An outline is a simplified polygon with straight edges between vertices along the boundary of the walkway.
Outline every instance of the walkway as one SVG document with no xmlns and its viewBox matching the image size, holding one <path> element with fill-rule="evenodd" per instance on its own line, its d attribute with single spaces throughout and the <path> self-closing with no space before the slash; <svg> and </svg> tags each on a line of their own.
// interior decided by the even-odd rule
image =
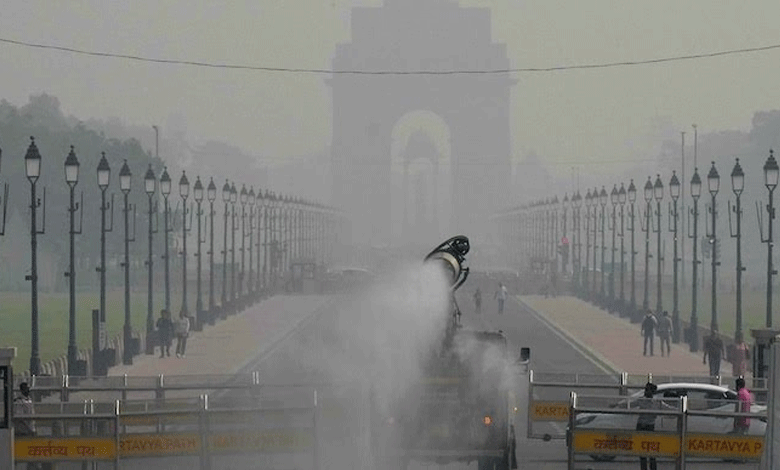
<svg viewBox="0 0 780 470">
<path fill-rule="evenodd" d="M 120 376 L 126 374 L 130 376 L 233 374 L 241 370 L 244 365 L 271 349 L 324 306 L 331 297 L 323 296 L 299 296 L 277 295 L 252 306 L 240 313 L 219 321 L 214 326 L 206 326 L 202 332 L 191 332 L 187 345 L 185 357 L 180 359 L 175 356 L 176 339 L 172 342 L 171 357 L 159 358 L 159 348 L 155 349 L 155 355 L 140 355 L 135 357 L 132 365 L 118 365 L 109 370 L 109 376 Z"/>
<path fill-rule="evenodd" d="M 639 324 L 633 324 L 628 320 L 612 314 L 575 297 L 545 298 L 541 296 L 520 296 L 519 300 L 534 310 L 551 326 L 558 330 L 604 368 L 617 372 L 624 372 L 641 375 L 651 373 L 656 376 L 705 376 L 709 374 L 708 366 L 702 363 L 703 352 L 691 353 L 686 343 L 671 344 L 671 355 L 666 357 L 660 356 L 660 339 L 655 337 L 655 356 L 643 356 L 643 341 Z M 726 377 L 731 377 L 731 364 L 723 361 L 720 372 Z"/>
</svg>

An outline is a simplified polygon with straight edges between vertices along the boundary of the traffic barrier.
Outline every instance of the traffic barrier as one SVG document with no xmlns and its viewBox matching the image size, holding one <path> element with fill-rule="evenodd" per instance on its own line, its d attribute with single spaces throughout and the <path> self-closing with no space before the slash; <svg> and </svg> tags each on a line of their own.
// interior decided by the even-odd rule
<svg viewBox="0 0 780 470">
<path fill-rule="evenodd" d="M 277 390 L 272 394 L 275 400 L 281 391 L 287 394 L 287 398 L 270 407 L 256 406 L 263 402 L 262 397 L 255 396 L 244 399 L 233 397 L 211 403 L 208 395 L 193 399 L 121 403 L 117 401 L 110 403 L 63 403 L 37 404 L 34 419 L 36 436 L 18 436 L 14 443 L 14 457 L 17 462 L 113 461 L 117 464 L 122 460 L 153 457 L 196 456 L 201 460 L 201 468 L 211 468 L 210 460 L 219 456 L 238 454 L 259 454 L 308 455 L 316 470 L 317 426 L 317 412 L 316 392 L 307 393 L 302 389 L 298 391 Z M 15 417 L 14 422 L 31 418 Z"/>
<path fill-rule="evenodd" d="M 565 427 L 560 424 L 568 421 L 570 391 L 582 394 L 600 394 L 606 396 L 626 396 L 634 392 L 642 390 L 647 382 L 660 383 L 706 383 L 718 385 L 734 383 L 734 379 L 724 377 L 656 375 L 650 374 L 644 375 L 623 373 L 615 374 L 590 374 L 541 372 L 530 370 L 529 374 L 527 422 L 527 438 L 532 439 L 541 439 L 545 440 L 566 438 Z M 766 378 L 751 378 L 747 386 L 755 396 L 766 396 Z"/>
<path fill-rule="evenodd" d="M 692 401 L 685 397 L 653 399 L 637 398 L 612 398 L 600 396 L 581 396 L 571 391 L 569 406 L 569 417 L 567 431 L 568 469 L 574 470 L 575 455 L 582 454 L 594 457 L 626 456 L 675 459 L 677 470 L 685 470 L 687 457 L 755 462 L 759 460 L 763 451 L 764 436 L 755 434 L 715 433 L 689 432 L 690 419 L 706 417 L 731 420 L 740 417 L 765 420 L 765 415 L 758 413 L 741 413 L 734 411 L 712 411 L 691 409 Z M 654 424 L 655 431 L 641 431 L 629 426 L 614 428 L 594 428 L 591 420 L 584 421 L 582 425 L 577 425 L 577 417 L 585 413 L 590 415 L 637 416 L 631 423 L 635 425 L 642 416 L 652 416 L 648 421 L 654 423 L 667 417 L 675 420 L 675 430 Z"/>
</svg>

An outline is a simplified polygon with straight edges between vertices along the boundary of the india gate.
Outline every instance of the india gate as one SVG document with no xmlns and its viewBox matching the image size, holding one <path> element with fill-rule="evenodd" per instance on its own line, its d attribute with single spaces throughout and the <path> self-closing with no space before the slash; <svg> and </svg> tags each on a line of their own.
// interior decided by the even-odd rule
<svg viewBox="0 0 780 470">
<path fill-rule="evenodd" d="M 372 75 L 336 74 L 327 81 L 332 90 L 333 112 L 332 158 L 334 205 L 344 209 L 354 221 L 353 236 L 357 242 L 386 245 L 414 237 L 430 238 L 430 242 L 456 232 L 478 236 L 486 231 L 487 215 L 506 205 L 511 177 L 510 90 L 515 82 L 507 73 L 456 73 L 438 74 L 413 73 Z M 490 8 L 462 8 L 457 2 L 444 0 L 386 0 L 381 7 L 356 7 L 351 10 L 351 42 L 337 45 L 332 64 L 333 70 L 390 71 L 473 71 L 504 70 L 510 67 L 505 45 L 492 42 Z"/>
</svg>

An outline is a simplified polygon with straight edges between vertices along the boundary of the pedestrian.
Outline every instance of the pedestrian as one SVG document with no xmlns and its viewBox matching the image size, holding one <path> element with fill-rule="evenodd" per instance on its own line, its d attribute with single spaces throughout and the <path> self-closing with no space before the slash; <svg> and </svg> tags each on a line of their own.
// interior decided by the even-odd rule
<svg viewBox="0 0 780 470">
<path fill-rule="evenodd" d="M 504 311 L 504 305 L 506 300 L 508 296 L 507 290 L 503 283 L 499 283 L 499 288 L 493 297 L 498 300 L 498 315 L 502 315 Z"/>
<path fill-rule="evenodd" d="M 710 377 L 716 377 L 720 375 L 720 365 L 724 350 L 724 345 L 722 340 L 718 334 L 718 329 L 713 329 L 708 337 L 705 338 L 703 350 L 704 349 L 703 363 L 706 364 L 709 358 L 709 369 Z"/>
<path fill-rule="evenodd" d="M 664 355 L 664 345 L 666 345 L 666 355 L 669 356 L 670 354 L 670 338 L 673 333 L 673 328 L 671 320 L 668 315 L 668 311 L 663 311 L 662 315 L 658 323 L 658 327 L 657 329 L 660 340 L 660 346 L 662 358 Z"/>
<path fill-rule="evenodd" d="M 660 408 L 659 404 L 652 399 L 657 390 L 657 386 L 651 382 L 647 382 L 644 389 L 643 398 L 637 399 L 637 405 L 639 409 L 646 410 L 651 410 Z M 656 414 L 644 413 L 639 415 L 637 421 L 636 430 L 654 432 L 655 428 Z M 657 463 L 656 458 L 652 457 L 640 456 L 640 470 L 648 470 L 648 459 L 649 461 L 650 470 L 657 470 Z"/>
<path fill-rule="evenodd" d="M 473 295 L 475 306 L 475 310 L 476 314 L 480 314 L 481 312 L 482 295 L 480 290 L 481 289 L 477 288 Z"/>
<path fill-rule="evenodd" d="M 34 414 L 34 407 L 29 386 L 27 382 L 21 382 L 19 386 L 20 391 L 19 395 L 14 398 L 14 416 L 18 418 L 14 420 L 14 434 L 17 436 L 34 436 L 36 433 L 35 423 L 33 420 L 20 418 L 21 416 Z"/>
<path fill-rule="evenodd" d="M 738 377 L 746 375 L 747 371 L 747 364 L 750 359 L 750 348 L 744 341 L 742 332 L 735 333 L 735 342 L 731 350 L 732 373 L 734 377 Z"/>
<path fill-rule="evenodd" d="M 185 353 L 187 340 L 190 328 L 190 322 L 188 317 L 185 312 L 181 312 L 180 317 L 176 324 L 176 334 L 177 338 L 176 353 L 176 357 L 181 358 L 185 357 Z"/>
<path fill-rule="evenodd" d="M 741 413 L 751 413 L 751 406 L 753 402 L 751 392 L 746 388 L 745 379 L 741 376 L 736 379 L 736 386 L 738 401 L 736 408 L 736 412 Z M 738 434 L 747 434 L 750 426 L 750 418 L 738 416 L 734 421 L 734 432 Z"/>
<path fill-rule="evenodd" d="M 644 318 L 641 324 L 641 331 L 640 333 L 644 338 L 643 356 L 647 356 L 648 344 L 649 342 L 650 355 L 654 356 L 654 333 L 658 323 L 655 317 L 649 309 L 648 309 Z"/>
<path fill-rule="evenodd" d="M 172 333 L 173 325 L 170 317 L 170 313 L 167 309 L 163 309 L 159 318 L 156 323 L 158 334 L 160 350 L 160 359 L 166 356 L 170 357 L 170 348 L 172 340 Z"/>
</svg>

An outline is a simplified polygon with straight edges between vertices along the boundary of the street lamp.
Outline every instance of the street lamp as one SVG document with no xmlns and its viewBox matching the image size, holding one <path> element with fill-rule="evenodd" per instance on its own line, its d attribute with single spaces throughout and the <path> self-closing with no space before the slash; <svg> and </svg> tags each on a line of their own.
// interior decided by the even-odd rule
<svg viewBox="0 0 780 470">
<path fill-rule="evenodd" d="M 31 375 L 40 375 L 40 370 L 38 318 L 37 271 L 37 235 L 44 233 L 45 227 L 39 231 L 36 226 L 37 220 L 36 213 L 40 203 L 36 195 L 36 183 L 40 175 L 41 156 L 32 136 L 31 141 L 25 156 L 25 163 L 26 175 L 31 185 L 31 224 L 30 228 L 31 240 L 31 274 L 24 278 L 31 281 L 31 346 L 30 369 Z M 43 221 L 45 226 L 45 189 L 44 191 Z"/>
<path fill-rule="evenodd" d="M 626 190 L 624 185 L 622 182 L 619 191 L 618 189 L 617 199 L 620 206 L 620 224 L 618 234 L 620 241 L 620 290 L 618 306 L 618 310 L 621 316 L 625 316 L 625 285 L 624 281 L 625 273 L 625 247 L 624 243 L 625 235 L 625 205 L 627 198 Z"/>
<path fill-rule="evenodd" d="M 716 296 L 717 282 L 717 266 L 719 262 L 717 258 L 717 247 L 716 220 L 717 216 L 716 203 L 716 198 L 719 188 L 720 177 L 715 167 L 714 160 L 707 177 L 708 187 L 711 197 L 711 205 L 709 209 L 711 216 L 711 233 L 709 235 L 712 248 L 711 266 L 712 270 L 711 310 L 711 331 L 718 331 L 717 312 L 717 300 Z"/>
<path fill-rule="evenodd" d="M 68 375 L 77 375 L 78 368 L 77 363 L 76 322 L 75 266 L 75 235 L 81 233 L 83 218 L 83 208 L 81 212 L 81 217 L 78 230 L 75 229 L 75 212 L 81 207 L 83 207 L 83 192 L 81 204 L 75 202 L 75 187 L 78 182 L 80 164 L 75 154 L 73 145 L 72 145 L 64 163 L 66 184 L 69 186 L 70 203 L 68 208 L 70 225 L 69 230 L 69 269 L 66 274 L 69 284 L 69 337 L 67 357 L 68 365 Z M 87 371 L 83 371 L 85 375 Z"/>
<path fill-rule="evenodd" d="M 253 187 L 251 187 L 247 195 L 247 203 L 249 207 L 249 257 L 248 261 L 249 269 L 247 285 L 247 292 L 250 299 L 254 301 L 253 270 L 253 248 L 254 222 L 255 224 L 254 215 L 255 195 Z"/>
<path fill-rule="evenodd" d="M 567 212 L 570 204 L 569 199 L 566 193 L 561 203 L 562 213 L 562 226 L 561 241 L 566 240 L 566 244 L 563 244 L 562 252 L 561 270 L 563 274 L 567 274 L 568 264 L 568 248 L 569 248 L 567 236 Z"/>
<path fill-rule="evenodd" d="M 661 201 L 663 197 L 663 185 L 658 174 L 653 188 L 654 196 L 657 205 L 656 210 L 657 225 L 654 229 L 657 234 L 657 290 L 656 294 L 657 300 L 656 311 L 659 315 L 663 312 L 662 299 L 662 261 L 663 261 L 661 249 Z"/>
<path fill-rule="evenodd" d="M 210 325 L 214 325 L 215 321 L 215 306 L 214 283 L 214 217 L 216 214 L 214 210 L 214 205 L 217 195 L 217 189 L 212 176 L 207 189 L 207 198 L 209 202 L 209 282 L 209 300 L 208 321 Z"/>
<path fill-rule="evenodd" d="M 611 312 L 616 311 L 615 304 L 615 253 L 617 249 L 616 246 L 616 221 L 618 198 L 618 190 L 616 184 L 615 184 L 610 194 L 610 200 L 612 208 L 611 221 L 612 240 L 611 245 L 611 263 L 609 279 L 610 284 L 609 287 L 609 296 L 608 307 Z"/>
<path fill-rule="evenodd" d="M 106 191 L 108 187 L 110 179 L 110 167 L 103 151 L 97 169 L 97 175 L 98 185 L 101 192 L 101 227 L 100 250 L 100 266 L 96 269 L 99 273 L 100 295 L 100 306 L 98 327 L 99 333 L 93 341 L 93 375 L 103 375 L 106 365 L 104 361 L 104 357 L 101 353 L 105 347 L 105 336 L 104 331 L 106 319 L 106 280 L 105 273 L 106 269 L 105 252 L 106 233 L 112 231 L 113 227 L 113 194 L 110 206 L 106 202 Z M 109 208 L 111 212 L 110 228 L 106 226 L 106 212 Z"/>
<path fill-rule="evenodd" d="M 224 219 L 223 242 L 223 248 L 222 253 L 223 257 L 222 270 L 222 288 L 220 313 L 223 320 L 226 316 L 228 300 L 227 273 L 228 232 L 229 205 L 231 197 L 231 188 L 227 179 L 222 189 L 222 196 L 224 204 Z"/>
<path fill-rule="evenodd" d="M 745 269 L 742 263 L 741 236 L 741 218 L 742 214 L 741 203 L 741 195 L 744 189 L 744 173 L 738 157 L 731 173 L 732 189 L 736 198 L 735 206 L 733 210 L 736 218 L 736 234 L 731 229 L 731 211 L 729 211 L 729 225 L 731 237 L 736 239 L 736 316 L 735 341 L 740 341 L 743 335 L 742 328 L 742 273 Z"/>
<path fill-rule="evenodd" d="M 576 292 L 581 293 L 581 251 L 580 218 L 580 211 L 582 202 L 582 198 L 579 191 L 573 195 L 572 200 L 574 208 L 574 221 L 573 234 L 574 232 L 573 248 L 577 252 L 572 255 L 576 255 L 576 264 L 573 268 L 576 282 L 575 283 Z"/>
<path fill-rule="evenodd" d="M 766 328 L 772 328 L 772 276 L 776 274 L 773 268 L 773 260 L 772 256 L 773 246 L 773 221 L 775 218 L 775 211 L 773 205 L 773 193 L 778 184 L 778 178 L 780 174 L 780 168 L 773 154 L 773 150 L 770 149 L 770 155 L 766 161 L 763 168 L 765 181 L 765 185 L 768 191 L 768 203 L 766 207 L 768 214 L 768 235 L 766 239 L 762 238 L 762 242 L 767 244 L 767 287 L 766 291 L 767 295 L 766 308 Z"/>
<path fill-rule="evenodd" d="M 238 198 L 238 193 L 234 182 L 230 189 L 230 200 L 232 209 L 231 220 L 231 294 L 230 298 L 232 307 L 231 308 L 232 313 L 235 313 L 234 307 L 235 309 L 238 292 L 236 288 L 236 271 L 235 248 L 235 233 L 237 229 L 236 218 L 236 202 Z"/>
<path fill-rule="evenodd" d="M 172 181 L 167 171 L 167 167 L 164 167 L 160 179 L 160 190 L 164 200 L 164 254 L 163 256 L 164 262 L 165 311 L 170 313 L 170 299 L 169 244 L 169 233 L 174 229 L 169 226 L 169 213 L 170 211 L 168 198 L 171 192 Z"/>
<path fill-rule="evenodd" d="M 601 269 L 600 278 L 600 301 L 603 306 L 606 302 L 605 275 L 605 255 L 606 251 L 605 232 L 605 223 L 606 217 L 605 208 L 608 201 L 608 195 L 603 185 L 599 196 L 599 202 L 601 206 L 601 215 L 600 213 L 601 221 L 600 227 L 601 239 L 601 261 L 600 265 Z M 594 264 L 595 266 L 595 259 Z"/>
<path fill-rule="evenodd" d="M 649 310 L 649 273 L 650 245 L 651 219 L 651 211 L 652 213 L 651 203 L 653 195 L 653 185 L 649 176 L 644 187 L 644 196 L 646 204 L 645 213 L 645 224 L 642 230 L 646 233 L 645 240 L 644 293 L 642 310 L 643 314 Z"/>
<path fill-rule="evenodd" d="M 156 177 L 150 163 L 144 177 L 144 188 L 148 198 L 148 257 L 146 262 L 148 283 L 147 292 L 147 304 L 146 335 L 145 352 L 148 356 L 154 354 L 154 343 L 152 339 L 154 330 L 153 309 L 153 293 L 154 289 L 153 278 L 153 234 L 156 233 L 155 224 L 157 211 L 156 204 L 153 203 L 153 198 L 156 191 Z"/>
<path fill-rule="evenodd" d="M 202 243 L 206 242 L 202 237 L 202 202 L 204 198 L 204 188 L 198 175 L 196 181 L 193 187 L 193 197 L 196 203 L 197 229 L 197 251 L 196 256 L 197 260 L 196 267 L 196 312 L 195 331 L 201 331 L 205 322 L 204 311 L 203 306 L 201 285 L 202 277 L 201 273 L 202 269 Z"/>
<path fill-rule="evenodd" d="M 586 219 L 586 248 L 584 290 L 584 298 L 587 299 L 590 297 L 590 283 L 589 279 L 590 275 L 590 247 L 591 217 L 591 212 L 590 210 L 593 205 L 593 198 L 590 189 L 588 189 L 585 197 Z"/>
<path fill-rule="evenodd" d="M 262 237 L 264 228 L 263 223 L 263 210 L 264 200 L 262 190 L 258 187 L 255 204 L 256 206 L 257 233 L 256 242 L 256 265 L 255 288 L 256 298 L 259 302 L 262 296 L 262 256 L 261 258 Z"/>
<path fill-rule="evenodd" d="M 679 296 L 678 273 L 678 265 L 681 260 L 678 256 L 678 224 L 679 216 L 677 204 L 680 196 L 681 186 L 674 170 L 669 184 L 670 194 L 672 201 L 669 213 L 670 221 L 669 219 L 670 230 L 673 234 L 673 287 L 672 340 L 675 344 L 680 342 Z"/>
<path fill-rule="evenodd" d="M 187 232 L 191 230 L 191 222 L 189 228 L 187 225 L 187 199 L 189 195 L 190 184 L 183 170 L 179 183 L 179 190 L 182 201 L 182 245 L 183 249 L 182 254 L 182 304 L 180 312 L 180 316 L 189 316 L 187 302 Z"/>
<path fill-rule="evenodd" d="M 238 296 L 243 298 L 243 291 L 245 275 L 245 246 L 247 234 L 246 227 L 246 205 L 248 198 L 248 193 L 245 186 L 243 184 L 239 194 L 239 199 L 241 206 L 241 249 L 240 247 L 241 255 L 241 264 L 239 277 Z"/>
<path fill-rule="evenodd" d="M 699 262 L 698 257 L 698 201 L 701 194 L 702 183 L 696 167 L 690 183 L 690 191 L 693 201 L 693 207 L 689 213 L 693 221 L 693 232 L 689 236 L 693 241 L 692 280 L 692 308 L 690 322 L 689 346 L 691 352 L 698 352 L 698 327 L 697 310 L 698 284 L 698 266 Z"/>
<path fill-rule="evenodd" d="M 123 194 L 124 236 L 124 261 L 122 265 L 124 269 L 124 306 L 123 351 L 123 364 L 128 365 L 132 365 L 135 352 L 132 339 L 132 329 L 130 315 L 130 295 L 129 252 L 129 243 L 134 240 L 135 224 L 133 224 L 133 237 L 130 236 L 129 219 L 129 214 L 131 207 L 128 202 L 128 198 L 131 187 L 131 181 L 132 175 L 126 160 L 125 160 L 119 174 L 120 185 L 120 189 Z"/>
<path fill-rule="evenodd" d="M 629 214 L 631 238 L 630 244 L 631 252 L 631 284 L 630 301 L 629 314 L 632 322 L 640 322 L 642 315 L 637 315 L 636 302 L 635 276 L 636 270 L 635 265 L 637 252 L 635 248 L 635 222 L 636 208 L 635 204 L 637 196 L 637 191 L 632 178 L 627 191 L 627 198 L 630 204 L 630 214 Z"/>
</svg>

